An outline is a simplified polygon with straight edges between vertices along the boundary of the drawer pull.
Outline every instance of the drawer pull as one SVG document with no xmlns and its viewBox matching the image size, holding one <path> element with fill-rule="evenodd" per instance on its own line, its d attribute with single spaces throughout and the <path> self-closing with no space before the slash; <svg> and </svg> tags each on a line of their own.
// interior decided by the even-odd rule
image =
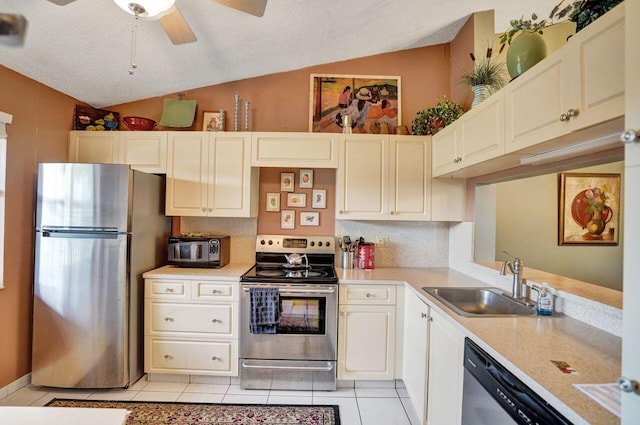
<svg viewBox="0 0 640 425">
<path fill-rule="evenodd" d="M 164 354 L 164 356 L 163 356 L 165 360 L 171 359 L 172 357 L 172 356 L 168 354 Z"/>
<path fill-rule="evenodd" d="M 211 359 L 212 361 L 216 361 L 220 359 L 216 356 L 212 356 Z"/>
<path fill-rule="evenodd" d="M 214 318 L 210 321 L 213 323 L 218 323 L 221 321 L 219 320 L 215 318 Z"/>
<path fill-rule="evenodd" d="M 424 318 L 428 317 L 427 316 L 427 314 L 423 312 L 422 314 L 421 312 L 421 317 Z"/>
<path fill-rule="evenodd" d="M 370 298 L 372 295 L 370 293 L 366 293 L 366 298 Z"/>
<path fill-rule="evenodd" d="M 174 289 L 172 288 L 165 288 L 165 292 L 169 293 L 173 293 L 174 291 Z"/>
<path fill-rule="evenodd" d="M 212 292 L 212 294 L 217 294 L 221 292 L 222 291 L 216 290 L 218 289 L 214 289 L 210 292 Z"/>
<path fill-rule="evenodd" d="M 171 317 L 165 317 L 164 320 L 166 322 L 172 322 L 175 320 Z"/>
</svg>

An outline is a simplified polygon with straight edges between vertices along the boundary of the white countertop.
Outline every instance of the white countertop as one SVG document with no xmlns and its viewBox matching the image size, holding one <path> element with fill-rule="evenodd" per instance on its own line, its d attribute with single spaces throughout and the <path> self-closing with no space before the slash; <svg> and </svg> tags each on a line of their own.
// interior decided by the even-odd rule
<svg viewBox="0 0 640 425">
<path fill-rule="evenodd" d="M 251 268 L 254 264 L 245 264 L 239 263 L 237 264 L 228 264 L 221 268 L 195 268 L 179 267 L 168 265 L 149 271 L 143 274 L 143 278 L 182 279 L 192 279 L 220 280 L 231 281 L 229 280 L 239 281 L 241 275 Z"/>
</svg>

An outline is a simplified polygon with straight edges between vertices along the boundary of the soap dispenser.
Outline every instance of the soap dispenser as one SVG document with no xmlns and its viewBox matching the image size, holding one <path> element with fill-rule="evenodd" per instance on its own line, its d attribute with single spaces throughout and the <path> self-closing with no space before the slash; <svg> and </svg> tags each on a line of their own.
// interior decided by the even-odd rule
<svg viewBox="0 0 640 425">
<path fill-rule="evenodd" d="M 553 297 L 551 293 L 547 283 L 542 283 L 540 287 L 538 292 L 537 305 L 537 314 L 544 316 L 551 316 L 553 313 Z"/>
</svg>

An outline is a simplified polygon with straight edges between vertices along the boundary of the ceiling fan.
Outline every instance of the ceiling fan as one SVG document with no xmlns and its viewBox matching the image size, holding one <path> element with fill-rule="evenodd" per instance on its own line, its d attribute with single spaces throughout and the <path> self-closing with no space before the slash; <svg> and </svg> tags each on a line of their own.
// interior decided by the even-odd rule
<svg viewBox="0 0 640 425">
<path fill-rule="evenodd" d="M 113 0 L 118 6 L 127 12 L 140 18 L 159 19 L 161 24 L 172 43 L 177 45 L 195 42 L 197 38 L 175 5 L 175 0 Z M 263 16 L 266 6 L 267 0 L 213 0 L 213 1 L 243 12 L 259 17 Z M 76 0 L 47 0 L 52 3 L 63 6 Z"/>
</svg>

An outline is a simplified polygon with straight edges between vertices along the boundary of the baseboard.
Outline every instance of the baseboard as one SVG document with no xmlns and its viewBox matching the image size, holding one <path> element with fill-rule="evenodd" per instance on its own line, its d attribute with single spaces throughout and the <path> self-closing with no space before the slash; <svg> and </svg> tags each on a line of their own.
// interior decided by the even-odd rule
<svg viewBox="0 0 640 425">
<path fill-rule="evenodd" d="M 0 388 L 0 400 L 10 395 L 20 389 L 30 384 L 31 380 L 31 373 L 28 374 L 10 383 L 4 387 Z"/>
</svg>

